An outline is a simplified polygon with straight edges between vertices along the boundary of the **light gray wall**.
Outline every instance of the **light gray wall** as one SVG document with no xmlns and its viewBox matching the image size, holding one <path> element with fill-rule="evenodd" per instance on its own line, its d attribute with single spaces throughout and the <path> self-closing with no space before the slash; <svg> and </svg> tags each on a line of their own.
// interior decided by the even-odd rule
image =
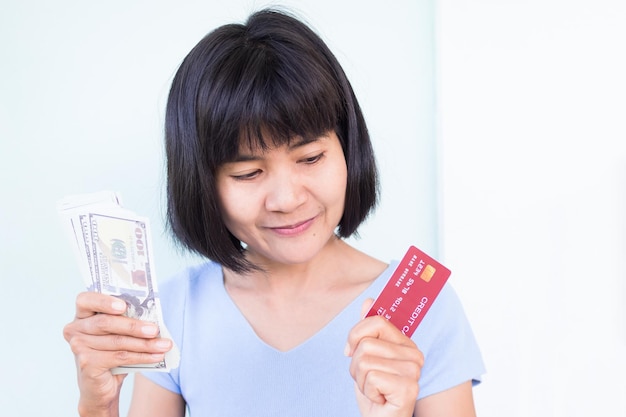
<svg viewBox="0 0 626 417">
<path fill-rule="evenodd" d="M 551 0 L 533 1 L 439 0 L 438 50 L 439 62 L 443 203 L 443 257 L 453 272 L 452 282 L 461 294 L 484 353 L 488 371 L 483 384 L 474 390 L 481 417 L 598 416 L 622 417 L 626 415 L 626 288 L 625 284 L 626 260 L 626 2 L 602 0 L 592 2 Z"/>
<path fill-rule="evenodd" d="M 54 209 L 57 199 L 68 194 L 92 192 L 107 189 L 121 192 L 126 206 L 153 219 L 157 275 L 163 279 L 194 260 L 178 255 L 163 232 L 163 209 L 162 128 L 164 102 L 172 75 L 185 54 L 205 33 L 220 24 L 241 20 L 264 3 L 249 1 L 82 1 L 4 0 L 0 17 L 0 172 L 2 200 L 0 211 L 0 276 L 3 301 L 0 305 L 1 358 L 0 409 L 7 416 L 75 415 L 77 396 L 73 358 L 62 336 L 62 326 L 73 318 L 74 298 L 83 287 L 75 261 Z M 384 260 L 401 257 L 410 243 L 435 255 L 438 249 L 435 180 L 433 61 L 433 0 L 387 2 L 384 7 L 373 1 L 296 0 L 283 2 L 310 22 L 324 37 L 344 65 L 360 99 L 374 140 L 382 175 L 382 201 L 376 216 L 362 230 L 357 245 Z M 125 389 L 123 409 L 129 394 Z"/>
</svg>

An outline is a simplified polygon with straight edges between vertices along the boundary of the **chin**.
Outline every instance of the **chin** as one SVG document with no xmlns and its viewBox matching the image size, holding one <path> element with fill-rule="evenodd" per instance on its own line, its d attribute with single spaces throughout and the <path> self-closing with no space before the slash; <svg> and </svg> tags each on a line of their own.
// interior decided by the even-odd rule
<svg viewBox="0 0 626 417">
<path fill-rule="evenodd" d="M 278 247 L 271 247 L 261 253 L 257 252 L 254 257 L 264 264 L 271 264 L 296 265 L 305 264 L 315 259 L 322 251 L 326 244 L 312 244 L 298 245 L 294 243 L 294 244 L 287 243 Z"/>
</svg>

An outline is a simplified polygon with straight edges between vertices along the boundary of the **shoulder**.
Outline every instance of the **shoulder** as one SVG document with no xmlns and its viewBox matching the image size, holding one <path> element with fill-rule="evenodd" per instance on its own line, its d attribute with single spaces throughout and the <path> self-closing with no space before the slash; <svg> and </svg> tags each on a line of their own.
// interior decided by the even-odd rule
<svg viewBox="0 0 626 417">
<path fill-rule="evenodd" d="M 159 294 L 162 300 L 172 300 L 179 299 L 195 289 L 199 286 L 212 284 L 215 280 L 220 280 L 222 276 L 222 269 L 221 265 L 211 261 L 208 261 L 203 263 L 185 268 L 177 274 L 165 280 L 159 284 Z"/>
<path fill-rule="evenodd" d="M 431 307 L 431 310 L 429 314 L 428 321 L 433 322 L 429 325 L 432 327 L 449 326 L 459 326 L 461 319 L 465 319 L 465 316 L 461 301 L 452 285 L 448 282 L 442 287 L 441 291 Z M 428 322 L 424 324 L 428 326 Z"/>
<path fill-rule="evenodd" d="M 197 298 L 207 294 L 216 293 L 208 287 L 219 285 L 222 283 L 222 269 L 221 265 L 211 261 L 207 261 L 184 269 L 177 274 L 159 283 L 159 289 L 158 293 L 163 312 L 164 320 L 168 328 L 176 333 L 182 332 L 182 326 L 189 305 L 197 302 Z M 175 338 L 177 334 L 172 334 Z"/>
</svg>

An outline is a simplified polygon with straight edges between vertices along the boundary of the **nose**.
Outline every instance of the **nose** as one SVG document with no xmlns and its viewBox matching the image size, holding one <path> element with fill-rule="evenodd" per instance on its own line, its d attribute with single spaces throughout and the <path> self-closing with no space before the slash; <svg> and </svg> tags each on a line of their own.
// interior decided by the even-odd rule
<svg viewBox="0 0 626 417">
<path fill-rule="evenodd" d="M 306 188 L 301 178 L 293 173 L 282 171 L 276 173 L 268 183 L 268 187 L 265 204 L 267 211 L 292 212 L 305 202 L 307 198 L 307 193 Z"/>
</svg>

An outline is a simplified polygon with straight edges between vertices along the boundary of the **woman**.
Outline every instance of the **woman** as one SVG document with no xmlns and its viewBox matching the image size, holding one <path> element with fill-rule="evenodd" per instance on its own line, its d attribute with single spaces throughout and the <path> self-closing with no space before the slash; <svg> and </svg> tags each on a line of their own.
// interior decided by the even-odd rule
<svg viewBox="0 0 626 417">
<path fill-rule="evenodd" d="M 185 247 L 209 259 L 160 286 L 166 324 L 181 352 L 180 367 L 168 373 L 146 373 L 136 377 L 129 416 L 183 416 L 187 408 L 191 416 L 317 416 L 321 415 L 362 416 L 475 416 L 471 387 L 484 371 L 480 354 L 454 291 L 447 285 L 411 339 L 380 316 L 359 320 L 396 268 L 355 249 L 342 239 L 353 234 L 372 210 L 377 200 L 377 173 L 369 135 L 355 95 L 339 63 L 320 38 L 300 21 L 280 11 L 264 10 L 251 16 L 245 25 L 225 25 L 208 34 L 185 58 L 172 83 L 166 113 L 166 142 L 168 185 L 168 222 L 175 236 Z M 103 294 L 83 293 L 77 299 L 77 314 L 64 333 L 76 357 L 80 392 L 79 411 L 83 416 L 114 416 L 119 414 L 119 393 L 125 376 L 111 374 L 111 367 L 159 361 L 172 345 L 172 341 L 156 337 L 158 330 L 153 325 L 123 316 L 125 304 Z"/>
</svg>

